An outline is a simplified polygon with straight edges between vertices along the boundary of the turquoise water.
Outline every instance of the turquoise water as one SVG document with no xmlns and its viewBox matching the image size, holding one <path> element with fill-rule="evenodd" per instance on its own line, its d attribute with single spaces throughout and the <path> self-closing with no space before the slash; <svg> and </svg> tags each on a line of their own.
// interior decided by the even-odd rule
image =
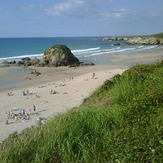
<svg viewBox="0 0 163 163">
<path fill-rule="evenodd" d="M 113 46 L 113 44 L 118 42 L 112 41 L 104 41 L 97 39 L 100 37 L 56 37 L 52 38 L 0 38 L 0 63 L 7 60 L 8 61 L 15 60 L 17 61 L 24 57 L 28 57 L 32 58 L 34 57 L 41 58 L 44 51 L 51 47 L 52 46 L 58 44 L 63 44 L 69 47 L 74 55 L 81 61 L 92 61 L 96 64 L 105 64 L 107 63 L 104 57 L 101 61 L 101 57 L 103 57 L 107 55 L 107 58 L 117 54 L 131 54 L 135 52 L 139 52 L 144 50 L 153 49 L 157 47 L 158 46 L 129 46 L 123 45 L 124 41 L 117 41 L 122 44 L 119 46 Z"/>
</svg>

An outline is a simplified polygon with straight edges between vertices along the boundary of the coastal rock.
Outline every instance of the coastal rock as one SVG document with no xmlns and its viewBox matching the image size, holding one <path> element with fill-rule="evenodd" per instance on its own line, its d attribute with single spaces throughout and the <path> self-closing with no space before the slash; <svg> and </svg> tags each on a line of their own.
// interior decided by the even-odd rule
<svg viewBox="0 0 163 163">
<path fill-rule="evenodd" d="M 96 65 L 92 62 L 87 62 L 83 63 L 80 63 L 80 66 L 91 66 Z"/>
<path fill-rule="evenodd" d="M 133 38 L 129 38 L 127 42 L 125 43 L 128 45 L 163 45 L 163 39 L 162 38 L 148 37 L 150 38 L 146 37 L 148 38 L 139 37 L 135 37 Z"/>
<path fill-rule="evenodd" d="M 36 58 L 32 58 L 31 61 L 31 65 L 38 65 L 40 61 L 40 60 Z"/>
<path fill-rule="evenodd" d="M 28 61 L 32 60 L 28 57 L 25 57 L 20 60 L 24 61 Z"/>
<path fill-rule="evenodd" d="M 53 46 L 44 52 L 42 62 L 43 63 L 48 66 L 56 67 L 61 66 L 76 65 L 77 67 L 80 63 L 78 59 L 79 58 L 77 58 L 73 55 L 71 51 L 67 46 L 63 45 L 55 45 Z"/>
<path fill-rule="evenodd" d="M 127 41 L 129 39 L 125 37 L 105 37 L 100 40 L 107 41 Z"/>
<path fill-rule="evenodd" d="M 115 43 L 114 46 L 118 46 L 122 44 L 119 43 Z"/>
<path fill-rule="evenodd" d="M 2 64 L 15 64 L 17 62 L 15 61 L 6 61 L 2 62 Z"/>
<path fill-rule="evenodd" d="M 42 74 L 38 71 L 34 70 L 30 72 L 32 74 L 38 76 Z"/>
<path fill-rule="evenodd" d="M 163 33 L 161 33 L 157 34 L 144 36 L 127 36 L 107 37 L 101 38 L 101 40 L 106 41 L 125 41 L 125 43 L 123 44 L 128 45 L 163 45 Z"/>
</svg>

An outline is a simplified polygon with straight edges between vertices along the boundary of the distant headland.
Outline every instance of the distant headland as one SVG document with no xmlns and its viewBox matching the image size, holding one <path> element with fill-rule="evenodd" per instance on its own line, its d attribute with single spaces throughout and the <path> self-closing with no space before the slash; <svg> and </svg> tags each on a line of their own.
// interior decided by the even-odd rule
<svg viewBox="0 0 163 163">
<path fill-rule="evenodd" d="M 108 41 L 127 41 L 123 44 L 128 45 L 163 45 L 163 33 L 159 33 L 157 34 L 152 35 L 140 36 L 122 36 L 108 37 L 100 38 L 101 40 Z"/>
</svg>

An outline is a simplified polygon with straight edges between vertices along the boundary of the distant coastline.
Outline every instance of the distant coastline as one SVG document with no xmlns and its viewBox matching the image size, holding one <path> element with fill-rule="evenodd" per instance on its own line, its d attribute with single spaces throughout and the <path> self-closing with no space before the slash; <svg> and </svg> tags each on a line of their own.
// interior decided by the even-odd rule
<svg viewBox="0 0 163 163">
<path fill-rule="evenodd" d="M 144 36 L 121 36 L 111 37 L 107 37 L 101 38 L 102 40 L 107 41 L 125 41 L 125 43 L 123 44 L 128 45 L 163 45 L 163 33 L 161 33 L 157 34 Z"/>
<path fill-rule="evenodd" d="M 96 64 L 96 65 L 100 65 L 107 64 L 107 63 L 106 59 L 101 62 L 100 58 L 105 55 L 108 55 L 111 59 L 116 54 L 131 54 L 137 52 L 143 51 L 149 48 L 150 49 L 155 49 L 156 47 L 152 45 L 153 46 L 129 45 L 125 45 L 123 44 L 127 41 L 122 40 L 118 41 L 118 42 L 114 40 L 110 41 L 105 41 L 101 40 L 101 37 L 80 37 L 64 38 L 60 37 L 62 38 L 22 38 L 16 39 L 18 38 L 12 39 L 8 38 L 4 39 L 0 39 L 0 63 L 4 62 L 5 61 L 19 61 L 23 58 L 27 57 L 32 58 L 30 59 L 37 57 L 35 58 L 41 59 L 44 51 L 48 49 L 50 47 L 54 45 L 61 44 L 63 44 L 70 48 L 73 54 L 82 62 L 82 61 L 87 62 L 92 62 Z M 114 46 L 115 43 L 120 43 L 121 45 Z"/>
</svg>

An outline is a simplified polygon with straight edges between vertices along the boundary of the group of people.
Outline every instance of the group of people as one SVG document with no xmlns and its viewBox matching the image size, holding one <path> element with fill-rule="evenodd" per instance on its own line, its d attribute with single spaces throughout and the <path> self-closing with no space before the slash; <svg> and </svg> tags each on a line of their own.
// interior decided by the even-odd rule
<svg viewBox="0 0 163 163">
<path fill-rule="evenodd" d="M 13 96 L 13 93 L 12 92 L 8 92 L 7 95 L 9 96 Z"/>
<path fill-rule="evenodd" d="M 51 88 L 50 93 L 51 94 L 57 94 L 58 92 L 54 90 L 54 92 Z"/>
<path fill-rule="evenodd" d="M 15 122 L 20 122 L 20 120 L 29 120 L 30 118 L 30 113 L 28 113 L 23 109 L 22 111 L 18 113 L 14 113 L 14 111 L 8 111 L 10 112 L 6 113 L 7 115 L 6 124 L 9 124 L 9 119 L 15 119 Z"/>
<path fill-rule="evenodd" d="M 26 91 L 25 89 L 22 91 L 23 95 L 24 96 L 29 95 L 33 95 L 33 91 L 29 91 L 28 88 Z"/>
<path fill-rule="evenodd" d="M 28 110 L 23 109 L 22 111 L 20 108 L 19 113 L 15 113 L 15 112 L 16 111 L 12 110 L 8 112 L 6 112 L 6 117 L 7 115 L 6 120 L 6 124 L 9 124 L 9 119 L 15 119 L 15 122 L 20 122 L 20 119 L 22 121 L 26 121 L 30 120 L 31 110 L 32 109 L 26 109 Z M 36 111 L 36 107 L 37 106 L 33 105 L 33 109 L 34 113 Z"/>
</svg>

